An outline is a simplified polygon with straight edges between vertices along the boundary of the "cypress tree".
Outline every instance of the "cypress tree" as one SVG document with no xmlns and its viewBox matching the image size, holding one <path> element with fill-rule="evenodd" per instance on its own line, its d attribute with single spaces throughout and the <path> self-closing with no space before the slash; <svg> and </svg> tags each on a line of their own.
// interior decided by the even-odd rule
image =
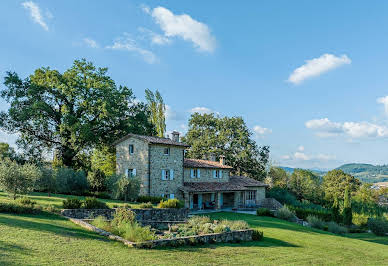
<svg viewBox="0 0 388 266">
<path fill-rule="evenodd" d="M 344 200 L 343 220 L 343 223 L 348 226 L 352 224 L 352 212 L 351 201 L 351 197 L 350 192 L 348 186 L 345 191 Z"/>
</svg>

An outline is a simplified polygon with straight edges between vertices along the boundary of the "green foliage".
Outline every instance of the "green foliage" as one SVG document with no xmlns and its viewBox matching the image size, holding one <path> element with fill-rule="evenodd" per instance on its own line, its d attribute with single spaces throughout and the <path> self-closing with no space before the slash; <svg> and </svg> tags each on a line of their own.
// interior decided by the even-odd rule
<svg viewBox="0 0 388 266">
<path fill-rule="evenodd" d="M 40 169 L 41 173 L 41 174 L 37 180 L 35 189 L 39 190 L 40 191 L 44 191 L 48 193 L 48 196 L 50 196 L 50 194 L 56 191 L 57 182 L 56 179 L 56 174 L 54 170 L 50 168 L 47 168 L 43 167 Z"/>
<path fill-rule="evenodd" d="M 324 177 L 324 182 L 323 182 L 325 197 L 329 202 L 334 202 L 334 199 L 343 200 L 345 195 L 345 189 L 348 188 L 350 193 L 357 191 L 361 184 L 359 180 L 350 175 L 345 173 L 341 170 L 332 170 L 327 173 Z"/>
<path fill-rule="evenodd" d="M 310 226 L 314 228 L 321 229 L 319 230 L 324 230 L 325 226 L 326 225 L 324 221 L 317 217 L 312 215 L 309 215 L 306 219 Z"/>
<path fill-rule="evenodd" d="M 335 222 L 332 221 L 327 223 L 328 231 L 335 234 L 343 235 L 348 232 L 347 228 L 343 226 L 338 225 L 336 222 Z"/>
<path fill-rule="evenodd" d="M 102 229 L 106 231 L 111 231 L 111 226 L 108 220 L 103 216 L 98 216 L 93 221 L 89 222 L 96 227 Z"/>
<path fill-rule="evenodd" d="M 82 201 L 76 198 L 68 198 L 63 201 L 63 208 L 66 209 L 80 209 L 82 205 Z"/>
<path fill-rule="evenodd" d="M 140 183 L 141 183 L 139 178 L 135 177 L 128 178 L 124 176 L 120 176 L 114 175 L 110 177 L 113 181 L 112 192 L 113 197 L 116 199 L 120 199 L 126 201 L 133 201 L 137 199 L 140 191 Z"/>
<path fill-rule="evenodd" d="M 162 97 L 158 90 L 154 93 L 151 90 L 147 89 L 145 91 L 145 97 L 147 101 L 148 108 L 151 115 L 150 117 L 150 121 L 154 126 L 156 129 L 157 135 L 160 137 L 164 137 L 166 130 L 165 115 L 166 111 L 166 107 L 165 105 Z"/>
<path fill-rule="evenodd" d="M 56 169 L 56 192 L 58 193 L 78 195 L 83 195 L 85 191 L 87 191 L 88 187 L 87 178 L 84 171 L 76 171 L 70 168 L 65 167 L 61 167 L 61 168 Z"/>
<path fill-rule="evenodd" d="M 98 191 L 96 192 L 103 191 L 106 189 L 106 177 L 104 173 L 104 172 L 99 169 L 93 169 L 92 171 L 88 172 L 88 174 L 87 178 L 89 186 L 93 191 Z"/>
<path fill-rule="evenodd" d="M 91 169 L 94 171 L 100 171 L 106 176 L 110 176 L 114 174 L 115 174 L 116 168 L 116 156 L 115 152 L 113 148 L 108 146 L 103 146 L 93 150 L 91 157 Z"/>
<path fill-rule="evenodd" d="M 278 218 L 280 219 L 289 221 L 294 222 L 296 219 L 295 215 L 287 206 L 283 206 L 283 207 L 277 210 L 274 215 Z"/>
<path fill-rule="evenodd" d="M 316 175 L 312 172 L 308 170 L 300 169 L 295 169 L 291 176 L 289 180 L 288 187 L 297 197 L 299 200 L 304 199 L 311 201 L 315 203 L 320 203 L 323 197 L 323 191 L 321 185 L 320 177 Z"/>
<path fill-rule="evenodd" d="M 325 221 L 331 221 L 333 216 L 331 211 L 327 209 L 322 207 L 318 208 L 310 208 L 309 205 L 304 206 L 304 205 L 295 206 L 291 205 L 287 205 L 288 208 L 295 213 L 297 217 L 301 219 L 306 220 L 308 216 L 314 216 L 319 218 Z"/>
<path fill-rule="evenodd" d="M 146 202 L 148 203 L 141 203 L 139 206 L 139 208 L 143 209 L 152 208 L 154 207 L 152 203 L 150 202 Z"/>
<path fill-rule="evenodd" d="M 270 198 L 274 198 L 282 204 L 293 205 L 298 205 L 299 203 L 294 194 L 288 191 L 287 189 L 278 187 L 274 187 L 267 191 L 267 193 L 266 197 Z"/>
<path fill-rule="evenodd" d="M 140 196 L 135 200 L 138 202 L 142 202 L 140 203 L 146 202 L 144 203 L 150 202 L 154 204 L 157 204 L 164 199 L 163 197 L 149 196 Z"/>
<path fill-rule="evenodd" d="M 144 226 L 144 227 L 135 222 L 136 223 L 127 223 L 120 225 L 117 229 L 119 233 L 119 235 L 126 239 L 127 240 L 134 242 L 142 242 L 147 241 L 154 240 L 157 238 L 155 234 L 151 229 L 150 226 Z"/>
<path fill-rule="evenodd" d="M 266 177 L 266 167 L 268 163 L 269 153 L 269 146 L 258 147 L 256 143 L 252 138 L 252 133 L 247 126 L 244 120 L 240 117 L 219 117 L 214 114 L 204 114 L 194 113 L 189 120 L 189 129 L 183 141 L 191 145 L 191 149 L 187 153 L 187 158 L 194 158 L 198 159 L 209 158 L 212 153 L 217 157 L 224 156 L 226 163 L 234 168 L 237 175 L 246 175 L 255 179 L 262 180 Z"/>
<path fill-rule="evenodd" d="M 365 164 L 354 163 L 350 164 L 346 164 L 336 169 L 338 169 L 344 171 L 344 172 L 355 176 L 359 179 L 364 182 L 371 183 L 380 182 L 384 182 L 388 181 L 388 165 L 377 165 Z"/>
<path fill-rule="evenodd" d="M 167 200 L 163 200 L 159 203 L 157 207 L 160 208 L 182 208 L 184 207 L 184 203 L 181 201 L 177 199 L 169 199 Z"/>
<path fill-rule="evenodd" d="M 255 241 L 260 241 L 262 240 L 264 235 L 263 232 L 256 229 L 254 229 L 252 235 L 252 240 Z"/>
<path fill-rule="evenodd" d="M 24 206 L 28 206 L 32 208 L 35 206 L 36 202 L 25 196 L 23 197 L 19 197 L 21 198 L 16 199 L 16 203 Z"/>
<path fill-rule="evenodd" d="M 348 226 L 352 224 L 352 212 L 351 201 L 351 197 L 350 192 L 348 188 L 346 188 L 345 191 L 344 201 L 343 218 L 343 223 Z"/>
<path fill-rule="evenodd" d="M 383 219 L 378 219 L 370 218 L 368 221 L 368 228 L 376 235 L 381 236 L 385 236 L 388 232 L 388 221 Z"/>
<path fill-rule="evenodd" d="M 8 159 L 11 160 L 20 161 L 20 159 L 13 147 L 11 147 L 8 143 L 0 142 L 0 160 Z"/>
<path fill-rule="evenodd" d="M 272 217 L 273 215 L 269 209 L 265 208 L 259 208 L 256 210 L 256 214 L 259 216 L 267 216 Z"/>
<path fill-rule="evenodd" d="M 115 212 L 114 217 L 111 224 L 114 226 L 120 226 L 121 224 L 130 223 L 134 223 L 136 220 L 136 214 L 132 211 L 125 208 L 117 208 Z"/>
<path fill-rule="evenodd" d="M 98 200 L 94 197 L 86 197 L 82 204 L 82 207 L 85 209 L 107 209 L 109 208 L 106 203 L 103 202 Z"/>
<path fill-rule="evenodd" d="M 270 187 L 274 187 L 287 188 L 287 187 L 289 180 L 289 176 L 285 170 L 279 167 L 276 167 L 272 166 L 268 172 L 269 182 Z"/>
<path fill-rule="evenodd" d="M 337 198 L 334 198 L 334 202 L 332 208 L 332 219 L 336 222 L 342 222 L 342 217 L 340 213 L 340 208 L 339 203 Z"/>
<path fill-rule="evenodd" d="M 139 108 L 137 104 L 133 103 L 134 98 L 131 90 L 124 86 L 117 86 L 113 80 L 107 75 L 107 68 L 97 68 L 91 63 L 84 60 L 75 60 L 71 68 L 62 73 L 48 68 L 40 68 L 23 81 L 16 73 L 7 72 L 4 83 L 6 88 L 1 91 L 1 97 L 10 104 L 10 109 L 0 114 L 0 128 L 8 132 L 20 132 L 19 143 L 23 143 L 30 147 L 34 147 L 36 154 L 41 154 L 45 150 L 55 150 L 55 154 L 61 165 L 78 168 L 84 165 L 78 165 L 83 152 L 98 145 L 109 144 L 130 132 L 138 131 L 144 131 L 144 127 L 148 127 L 147 133 L 154 130 L 150 123 L 140 124 L 137 116 L 138 112 L 144 112 L 144 106 Z"/>
<path fill-rule="evenodd" d="M 27 163 L 23 165 L 20 165 L 15 162 L 8 159 L 0 161 L 0 186 L 3 190 L 12 195 L 15 200 L 18 194 L 26 194 L 32 191 L 35 185 L 36 181 L 40 177 L 40 172 L 38 168 L 34 165 Z"/>
<path fill-rule="evenodd" d="M 360 227 L 366 227 L 368 222 L 369 217 L 370 217 L 369 215 L 353 213 L 352 218 L 352 224 L 353 224 Z"/>
<path fill-rule="evenodd" d="M 0 213 L 4 213 L 21 214 L 36 214 L 41 212 L 39 208 L 37 208 L 30 204 L 31 205 L 25 205 L 14 203 L 0 202 Z"/>
</svg>

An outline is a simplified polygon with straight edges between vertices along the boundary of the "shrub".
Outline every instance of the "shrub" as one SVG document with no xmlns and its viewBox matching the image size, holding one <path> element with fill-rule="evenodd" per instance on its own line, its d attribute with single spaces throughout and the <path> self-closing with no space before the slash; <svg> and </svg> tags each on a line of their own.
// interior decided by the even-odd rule
<svg viewBox="0 0 388 266">
<path fill-rule="evenodd" d="M 36 201 L 32 201 L 30 198 L 23 196 L 25 197 L 18 198 L 16 201 L 16 203 L 21 204 L 19 205 L 34 207 L 34 206 L 36 203 Z"/>
<path fill-rule="evenodd" d="M 252 234 L 252 240 L 255 241 L 261 241 L 263 237 L 263 232 L 256 229 L 255 228 Z"/>
<path fill-rule="evenodd" d="M 106 199 L 110 199 L 112 198 L 110 194 L 107 192 L 95 192 L 91 194 L 97 198 Z"/>
<path fill-rule="evenodd" d="M 87 177 L 88 182 L 90 187 L 93 191 L 104 191 L 106 188 L 106 177 L 104 173 L 104 172 L 99 169 L 92 169 L 92 171 L 89 171 Z"/>
<path fill-rule="evenodd" d="M 107 209 L 109 208 L 106 203 L 103 202 L 98 200 L 94 197 L 86 197 L 84 201 L 83 202 L 82 207 L 85 209 Z"/>
<path fill-rule="evenodd" d="M 359 214 L 355 213 L 353 214 L 352 223 L 355 225 L 362 227 L 367 227 L 368 220 L 369 216 L 365 214 Z"/>
<path fill-rule="evenodd" d="M 57 210 L 54 205 L 49 205 L 43 209 L 46 211 L 49 212 L 56 212 Z"/>
<path fill-rule="evenodd" d="M 151 230 L 150 226 L 145 226 L 143 227 L 139 225 L 139 224 L 135 222 L 136 223 L 127 223 L 120 225 L 119 231 L 121 236 L 126 239 L 133 242 L 142 242 L 156 239 L 156 237 L 155 233 Z"/>
<path fill-rule="evenodd" d="M 125 209 L 126 208 L 117 208 L 112 221 L 112 225 L 115 226 L 120 226 L 121 224 L 128 223 L 134 223 L 136 220 L 136 215 L 133 211 Z"/>
<path fill-rule="evenodd" d="M 388 221 L 381 219 L 370 218 L 369 220 L 368 218 L 368 228 L 376 235 L 381 236 L 385 236 L 388 232 Z"/>
<path fill-rule="evenodd" d="M 145 202 L 146 203 L 150 202 L 154 204 L 157 204 L 165 198 L 161 197 L 147 196 L 139 196 L 136 200 L 136 201 L 141 203 Z"/>
<path fill-rule="evenodd" d="M 331 221 L 332 219 L 332 213 L 330 210 L 323 208 L 317 209 L 319 208 L 313 209 L 315 208 L 305 207 L 301 207 L 304 205 L 298 206 L 293 206 L 287 205 L 287 206 L 291 211 L 295 212 L 296 216 L 301 219 L 306 220 L 308 216 L 315 216 L 319 218 L 324 221 Z"/>
<path fill-rule="evenodd" d="M 106 231 L 110 231 L 111 229 L 111 227 L 109 221 L 103 216 L 98 216 L 90 223 L 98 228 L 102 229 Z"/>
<path fill-rule="evenodd" d="M 124 176 L 113 175 L 109 177 L 108 182 L 108 183 L 112 185 L 108 185 L 112 194 L 114 199 L 120 199 L 126 201 L 133 201 L 137 199 L 140 191 L 140 179 L 135 177 L 129 178 L 128 178 Z"/>
<path fill-rule="evenodd" d="M 293 222 L 294 221 L 296 220 L 295 214 L 290 210 L 289 210 L 287 206 L 283 206 L 282 208 L 278 209 L 275 213 L 275 217 L 277 217 L 277 218 Z"/>
<path fill-rule="evenodd" d="M 82 201 L 76 198 L 68 198 L 63 201 L 63 208 L 66 209 L 80 209 L 82 205 Z"/>
<path fill-rule="evenodd" d="M 40 168 L 40 171 L 41 173 L 37 181 L 36 182 L 36 188 L 37 190 L 47 192 L 49 197 L 52 192 L 55 192 L 56 188 L 56 176 L 54 171 L 50 168 Z"/>
<path fill-rule="evenodd" d="M 62 167 L 63 168 L 58 168 L 56 171 L 56 190 L 58 193 L 78 195 L 83 195 L 83 194 L 88 188 L 87 178 L 84 172 L 82 171 L 76 171 L 70 168 Z"/>
<path fill-rule="evenodd" d="M 267 191 L 267 197 L 271 198 L 275 198 L 278 201 L 283 204 L 293 205 L 297 205 L 298 203 L 298 202 L 294 194 L 291 193 L 286 189 L 278 187 L 275 187 Z"/>
<path fill-rule="evenodd" d="M 316 228 L 322 230 L 324 230 L 325 226 L 325 222 L 318 218 L 318 217 L 310 215 L 310 216 L 307 217 L 307 221 L 311 227 Z"/>
<path fill-rule="evenodd" d="M 273 217 L 273 215 L 268 208 L 259 208 L 256 210 L 256 214 L 259 216 L 266 216 Z"/>
<path fill-rule="evenodd" d="M 158 204 L 158 208 L 183 208 L 184 206 L 183 202 L 182 202 L 177 199 L 169 199 L 167 200 L 163 200 Z"/>
<path fill-rule="evenodd" d="M 31 206 L 23 205 L 12 203 L 10 203 L 0 202 L 0 213 L 4 213 L 21 214 L 35 214 L 40 212 L 40 210 Z"/>
<path fill-rule="evenodd" d="M 146 203 L 141 203 L 139 206 L 139 208 L 143 209 L 152 208 L 153 208 L 153 204 L 150 202 Z"/>
<path fill-rule="evenodd" d="M 342 235 L 346 233 L 347 233 L 347 228 L 339 225 L 337 223 L 332 221 L 332 222 L 327 223 L 329 233 L 330 232 L 336 234 Z"/>
<path fill-rule="evenodd" d="M 248 226 L 247 222 L 240 220 L 233 221 L 229 220 L 222 220 L 219 224 L 231 228 L 229 229 L 233 231 L 238 230 L 244 230 L 249 228 L 249 224 Z"/>
</svg>

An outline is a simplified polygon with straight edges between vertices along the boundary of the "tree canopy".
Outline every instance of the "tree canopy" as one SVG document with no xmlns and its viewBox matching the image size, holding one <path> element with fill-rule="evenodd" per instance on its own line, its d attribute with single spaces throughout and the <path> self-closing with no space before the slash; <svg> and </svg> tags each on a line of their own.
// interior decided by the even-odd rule
<svg viewBox="0 0 388 266">
<path fill-rule="evenodd" d="M 289 180 L 289 189 L 296 195 L 298 199 L 306 199 L 314 202 L 319 203 L 323 196 L 323 190 L 321 184 L 320 177 L 316 175 L 312 172 L 308 170 L 300 169 L 295 169 L 291 176 Z"/>
<path fill-rule="evenodd" d="M 259 180 L 263 180 L 266 175 L 266 166 L 268 162 L 269 150 L 269 146 L 258 147 L 255 141 L 251 138 L 252 134 L 241 117 L 219 117 L 213 114 L 204 114 L 194 113 L 189 120 L 189 128 L 187 134 L 182 140 L 191 145 L 191 149 L 187 152 L 187 157 L 199 159 L 208 158 L 214 154 L 216 157 L 225 156 L 226 163 L 235 169 L 235 174 L 246 175 Z"/>
<path fill-rule="evenodd" d="M 148 107 L 150 114 L 150 122 L 155 126 L 157 134 L 160 137 L 164 137 L 166 130 L 165 116 L 166 108 L 162 97 L 158 90 L 154 93 L 151 90 L 147 89 L 145 91 L 145 95 L 147 102 Z"/>
<path fill-rule="evenodd" d="M 332 170 L 327 173 L 324 177 L 324 182 L 323 182 L 325 194 L 325 198 L 330 202 L 334 202 L 335 199 L 340 200 L 344 200 L 346 187 L 351 192 L 356 192 L 359 188 L 361 184 L 359 180 L 350 175 L 345 173 L 341 170 Z"/>
<path fill-rule="evenodd" d="M 84 59 L 74 61 L 73 66 L 62 73 L 57 70 L 53 70 L 49 68 L 40 68 L 27 78 L 23 80 L 14 72 L 7 72 L 4 84 L 6 88 L 1 90 L 1 97 L 9 103 L 10 107 L 8 111 L 0 113 L 0 128 L 9 133 L 19 133 L 18 144 L 26 148 L 31 147 L 40 154 L 44 150 L 55 151 L 57 158 L 63 165 L 71 167 L 76 166 L 82 153 L 96 146 L 109 144 L 130 132 L 151 135 L 154 131 L 154 127 L 148 121 L 148 110 L 145 104 L 134 104 L 134 97 L 131 89 L 124 86 L 117 86 L 113 80 L 107 75 L 107 68 L 98 68 Z"/>
</svg>

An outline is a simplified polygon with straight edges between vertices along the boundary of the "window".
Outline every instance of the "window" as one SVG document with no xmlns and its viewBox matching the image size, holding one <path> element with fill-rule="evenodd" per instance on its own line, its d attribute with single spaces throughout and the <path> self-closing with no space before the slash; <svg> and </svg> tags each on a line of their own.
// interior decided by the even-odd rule
<svg viewBox="0 0 388 266">
<path fill-rule="evenodd" d="M 173 180 L 174 178 L 174 173 L 173 169 L 165 169 L 163 170 L 162 171 L 162 180 Z"/>
<path fill-rule="evenodd" d="M 222 170 L 213 170 L 213 178 L 222 178 Z"/>
<path fill-rule="evenodd" d="M 125 174 L 127 178 L 132 178 L 132 177 L 136 176 L 136 169 L 126 169 L 126 174 Z"/>
<path fill-rule="evenodd" d="M 256 190 L 252 191 L 248 191 L 247 194 L 247 200 L 256 200 Z"/>
<path fill-rule="evenodd" d="M 129 154 L 133 154 L 134 152 L 134 147 L 131 143 L 131 145 L 129 145 Z"/>
<path fill-rule="evenodd" d="M 161 194 L 161 197 L 167 199 L 174 199 L 175 197 L 173 193 L 169 194 Z"/>
<path fill-rule="evenodd" d="M 164 155 L 169 155 L 170 153 L 170 148 L 164 148 Z"/>
<path fill-rule="evenodd" d="M 200 178 L 200 169 L 191 169 L 190 172 L 190 177 L 193 178 Z"/>
</svg>

